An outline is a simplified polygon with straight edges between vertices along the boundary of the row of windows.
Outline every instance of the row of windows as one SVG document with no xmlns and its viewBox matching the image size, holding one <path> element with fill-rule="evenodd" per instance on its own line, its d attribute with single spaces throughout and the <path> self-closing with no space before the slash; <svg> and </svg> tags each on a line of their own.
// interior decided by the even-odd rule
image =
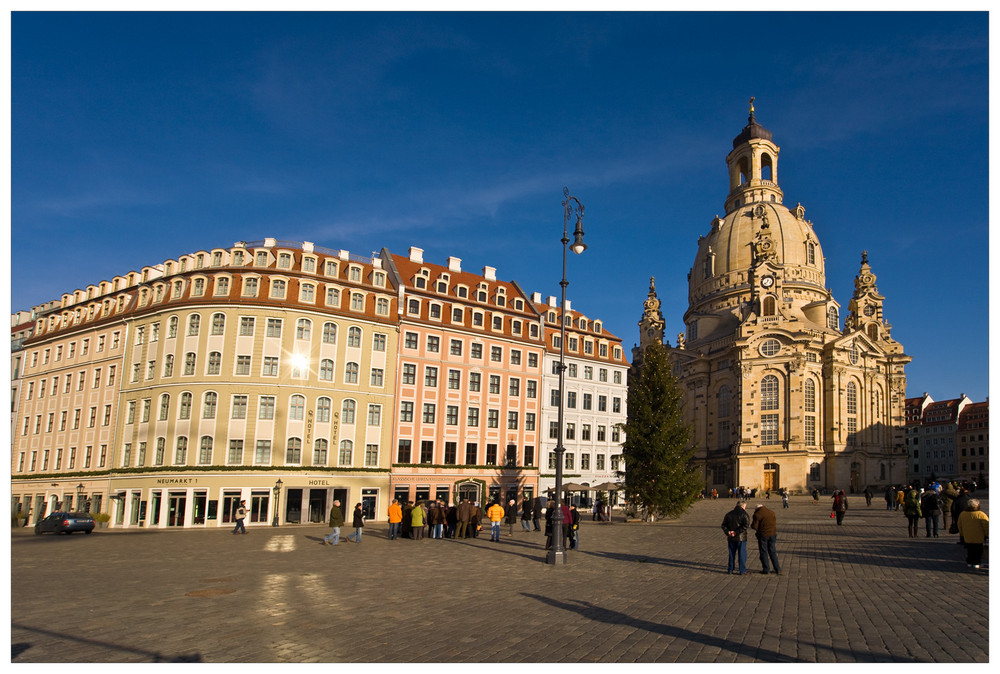
<svg viewBox="0 0 1000 674">
<path fill-rule="evenodd" d="M 140 345 L 146 342 L 147 334 L 150 342 L 158 342 L 160 334 L 160 322 L 136 327 L 136 344 Z M 307 318 L 300 318 L 296 320 L 295 339 L 308 341 L 312 339 L 313 321 Z M 322 343 L 337 344 L 338 324 L 329 321 L 323 323 L 321 334 Z M 265 336 L 271 338 L 280 338 L 282 334 L 283 318 L 266 318 Z M 256 318 L 249 316 L 240 316 L 238 336 L 255 336 Z M 221 313 L 212 314 L 210 334 L 214 336 L 225 336 L 226 316 Z M 201 314 L 194 313 L 189 315 L 186 322 L 186 336 L 199 336 L 201 329 Z M 360 347 L 363 334 L 361 327 L 353 326 L 348 329 L 348 347 Z M 179 317 L 172 316 L 168 319 L 166 335 L 167 339 L 178 337 Z M 383 333 L 374 333 L 372 349 L 385 352 L 387 336 Z"/>
<path fill-rule="evenodd" d="M 254 266 L 267 268 L 273 259 L 277 268 L 292 269 L 295 254 L 283 251 L 276 253 L 265 250 L 258 250 L 252 255 L 242 250 L 233 250 L 230 255 L 228 266 L 242 266 L 251 261 Z M 301 251 L 301 271 L 314 274 L 319 267 L 318 258 Z M 167 275 L 188 271 L 189 257 L 183 257 L 177 262 L 167 261 L 165 267 Z M 335 277 L 339 275 L 340 261 L 333 259 L 327 259 L 322 266 L 323 272 L 326 276 Z M 358 264 L 348 264 L 347 275 L 350 281 L 361 282 L 364 268 Z M 193 269 L 201 269 L 206 267 L 206 253 L 198 253 L 193 258 Z M 372 280 L 374 285 L 385 286 L 386 273 L 373 269 Z M 222 251 L 213 251 L 210 266 L 220 267 L 225 265 Z M 142 282 L 148 281 L 144 272 Z"/>
<path fill-rule="evenodd" d="M 414 332 L 405 332 L 403 346 L 406 349 L 414 350 L 419 348 L 419 334 Z M 434 335 L 428 335 L 426 342 L 426 351 L 430 353 L 439 353 L 441 349 L 441 337 Z M 449 342 L 449 354 L 453 356 L 462 356 L 464 349 L 464 340 L 451 338 Z M 469 351 L 470 358 L 481 361 L 484 357 L 484 344 L 476 342 L 471 342 Z M 490 346 L 490 362 L 504 363 L 502 346 Z M 511 365 L 522 365 L 523 351 L 519 349 L 509 349 L 509 361 Z M 538 352 L 528 352 L 527 357 L 527 364 L 529 368 L 538 368 Z"/>
<path fill-rule="evenodd" d="M 98 411 L 98 406 L 90 406 L 89 411 L 87 428 L 93 428 L 97 427 Z M 55 429 L 55 412 L 49 412 L 46 416 L 45 433 L 52 433 Z M 75 408 L 73 413 L 72 431 L 80 428 L 83 410 L 82 408 Z M 111 404 L 106 404 L 103 408 L 102 427 L 110 426 L 111 418 Z M 68 415 L 68 409 L 60 412 L 58 431 L 67 431 Z M 37 435 L 42 432 L 42 426 L 43 414 L 37 414 L 34 418 L 33 434 Z M 32 431 L 31 416 L 24 416 L 22 435 L 27 436 Z"/>
<path fill-rule="evenodd" d="M 440 294 L 448 294 L 449 290 L 450 275 L 446 273 L 441 273 L 433 284 L 429 280 L 430 272 L 429 268 L 421 268 L 412 279 L 414 287 L 423 290 L 430 288 Z M 468 286 L 459 284 L 454 287 L 455 296 L 464 299 L 472 298 L 476 301 L 484 304 L 488 302 L 489 286 L 484 280 L 478 284 L 475 290 L 471 290 Z M 498 306 L 507 307 L 506 289 L 502 286 L 498 286 L 495 290 L 494 303 Z M 516 297 L 510 304 L 517 311 L 524 311 L 524 301 Z"/>
<path fill-rule="evenodd" d="M 348 297 L 350 311 L 364 311 L 369 293 L 358 291 L 342 291 L 340 288 L 328 285 L 323 286 L 308 282 L 298 281 L 298 300 L 303 303 L 315 304 L 319 293 L 323 294 L 325 306 L 342 307 L 342 296 Z M 192 297 L 205 297 L 208 279 L 196 277 L 188 281 L 181 279 L 176 280 L 169 286 L 171 299 L 179 299 L 183 297 L 186 285 L 190 285 Z M 288 279 L 272 278 L 268 282 L 268 298 L 281 300 L 287 299 Z M 258 297 L 262 278 L 254 276 L 242 276 L 241 297 Z M 219 297 L 229 296 L 230 292 L 230 278 L 226 276 L 213 277 L 214 282 L 213 295 Z M 152 302 L 161 302 L 166 298 L 168 286 L 159 282 L 153 287 Z M 376 313 L 387 316 L 390 311 L 390 299 L 381 297 L 376 300 Z M 150 301 L 149 288 L 142 288 L 139 292 L 139 305 L 144 306 Z M 383 277 L 383 283 L 377 285 L 384 286 L 384 272 L 375 272 Z"/>
<path fill-rule="evenodd" d="M 574 352 L 579 352 L 579 340 L 575 337 L 567 337 L 567 351 Z M 585 355 L 594 355 L 594 342 L 591 340 L 582 340 L 583 349 L 582 353 Z M 603 358 L 608 358 L 608 345 L 605 343 L 598 343 L 598 355 Z M 552 334 L 552 347 L 560 350 L 562 342 L 562 338 L 560 334 Z M 621 359 L 621 348 L 617 346 L 614 349 L 614 355 L 615 359 Z"/>
<path fill-rule="evenodd" d="M 26 452 L 19 452 L 18 472 L 25 472 L 26 467 L 28 471 L 33 472 L 39 469 L 43 471 L 49 470 L 50 450 L 42 450 L 41 465 L 38 464 L 38 450 L 30 451 L 29 464 L 26 466 Z M 93 446 L 85 446 L 81 468 L 88 469 L 93 467 Z M 107 444 L 101 444 L 98 451 L 96 468 L 105 468 L 107 460 Z M 77 447 L 70 447 L 66 465 L 67 470 L 77 469 Z M 63 469 L 63 449 L 54 449 L 54 462 L 51 469 L 58 471 Z"/>
<path fill-rule="evenodd" d="M 434 449 L 435 445 L 433 440 L 426 440 L 420 441 L 419 454 L 415 455 L 413 449 L 413 441 L 408 439 L 401 439 L 398 444 L 397 451 L 397 463 L 405 464 L 414 463 L 429 464 L 434 463 L 435 453 Z M 464 465 L 499 465 L 499 448 L 497 444 L 489 443 L 485 445 L 484 463 L 480 464 L 480 455 L 478 442 L 470 442 L 465 444 Z M 444 441 L 443 464 L 458 465 L 458 443 L 453 441 Z M 502 458 L 504 465 L 516 465 L 518 452 L 516 444 L 508 444 Z M 534 445 L 525 445 L 523 466 L 534 466 Z"/>
<path fill-rule="evenodd" d="M 582 410 L 592 410 L 594 398 L 593 394 L 589 393 L 583 393 L 579 396 Z M 566 396 L 566 408 L 571 409 L 576 409 L 578 400 L 578 392 L 574 391 L 567 391 Z M 608 408 L 608 396 L 601 394 L 597 396 L 597 411 L 602 412 L 606 412 Z M 612 413 L 621 413 L 622 409 L 622 399 L 616 396 L 611 398 L 612 403 L 611 408 Z M 559 406 L 560 393 L 559 389 L 552 389 L 550 392 L 550 406 L 555 407 Z"/>
<path fill-rule="evenodd" d="M 88 374 L 85 369 L 78 373 L 76 384 L 76 391 L 83 391 L 88 380 Z M 98 389 L 101 385 L 103 368 L 98 367 L 93 370 L 92 377 L 92 388 Z M 62 393 L 67 394 L 71 392 L 73 385 L 73 375 L 69 373 L 64 376 Z M 51 387 L 48 394 L 53 397 L 59 393 L 60 375 L 51 377 Z M 116 365 L 108 365 L 107 386 L 114 386 L 116 375 Z M 35 393 L 35 381 L 26 382 L 25 400 L 31 400 Z M 49 379 L 39 379 L 38 384 L 38 398 L 44 398 Z"/>
<path fill-rule="evenodd" d="M 572 316 L 567 314 L 563 320 L 567 328 L 573 328 L 575 321 L 577 327 L 581 330 L 587 330 L 592 329 L 595 333 L 602 333 L 602 321 L 594 321 L 591 323 L 583 316 L 578 317 L 574 322 Z M 556 311 L 549 311 L 546 315 L 546 321 L 550 324 L 558 324 L 558 319 Z"/>
<path fill-rule="evenodd" d="M 308 378 L 312 371 L 307 360 L 303 357 L 293 355 L 289 360 L 289 377 L 298 379 Z M 266 377 L 277 377 L 279 373 L 279 356 L 263 356 L 259 375 Z M 253 370 L 251 355 L 236 355 L 233 374 L 240 376 L 249 376 Z M 222 371 L 222 352 L 213 351 L 208 354 L 205 375 L 220 375 Z M 334 381 L 334 361 L 330 359 L 321 359 L 316 374 L 321 381 Z M 343 382 L 347 384 L 359 384 L 360 366 L 357 362 L 350 361 L 345 364 Z M 197 353 L 188 351 L 185 355 L 181 376 L 192 376 L 196 374 L 197 366 Z M 384 368 L 372 367 L 369 380 L 372 387 L 380 387 L 384 385 Z M 164 357 L 162 378 L 173 377 L 175 358 L 171 353 Z M 153 379 L 156 374 L 156 359 L 145 362 L 145 380 Z M 133 363 L 131 381 L 138 382 L 142 377 L 143 363 Z"/>
<path fill-rule="evenodd" d="M 575 440 L 576 432 L 576 424 L 573 422 L 566 422 L 564 427 L 565 437 L 566 440 Z M 581 441 L 589 441 L 592 439 L 591 424 L 581 424 Z M 596 441 L 605 443 L 607 434 L 606 426 L 602 425 L 597 425 Z M 558 421 L 551 421 L 549 425 L 549 439 L 558 439 Z M 621 437 L 620 430 L 616 427 L 612 427 L 611 438 L 613 443 L 617 443 L 621 441 Z"/>
<path fill-rule="evenodd" d="M 575 454 L 567 451 L 564 455 L 564 469 L 569 470 L 575 470 Z M 594 470 L 601 471 L 605 469 L 605 455 L 598 453 L 595 457 L 595 465 Z M 581 454 L 580 459 L 580 470 L 590 470 L 590 454 Z M 611 455 L 610 460 L 611 470 L 616 471 L 620 470 L 621 455 Z M 550 452 L 548 459 L 548 468 L 552 470 L 556 469 L 556 456 L 555 452 Z"/>
<path fill-rule="evenodd" d="M 405 385 L 416 385 L 417 364 L 403 363 L 401 375 L 401 382 Z M 423 380 L 426 387 L 434 388 L 438 386 L 439 376 L 439 368 L 435 366 L 425 366 Z M 455 369 L 447 369 L 447 389 L 452 390 L 462 390 L 462 371 Z M 480 392 L 482 388 L 482 373 L 471 371 L 468 375 L 468 391 L 473 392 Z M 493 394 L 501 394 L 501 375 L 488 375 L 488 393 Z M 521 379 L 516 377 L 508 377 L 508 396 L 516 397 L 520 396 L 521 386 Z M 537 380 L 527 380 L 525 384 L 526 398 L 537 398 Z"/>
<path fill-rule="evenodd" d="M 133 443 L 126 443 L 123 448 L 121 464 L 122 468 L 166 465 L 167 458 L 166 438 L 157 437 L 151 463 L 147 465 L 147 442 L 138 442 L 133 458 Z M 303 465 L 303 443 L 300 437 L 288 437 L 285 444 L 284 465 Z M 208 435 L 202 436 L 197 447 L 196 465 L 212 465 L 214 458 L 214 438 Z M 272 460 L 272 440 L 258 439 L 255 445 L 251 459 L 253 465 L 270 465 Z M 230 439 L 225 454 L 225 465 L 244 465 L 244 439 Z M 319 437 L 313 444 L 310 466 L 329 466 L 329 441 Z M 188 437 L 179 436 L 172 450 L 172 455 L 169 459 L 172 465 L 186 465 L 188 461 Z M 339 445 L 335 466 L 354 466 L 354 441 L 342 440 Z M 366 443 L 363 461 L 365 467 L 378 467 L 379 445 Z"/>
<path fill-rule="evenodd" d="M 428 319 L 436 321 L 442 321 L 443 307 L 440 303 L 431 302 L 428 305 Z M 412 298 L 407 301 L 406 308 L 407 314 L 411 316 L 420 316 L 422 307 L 421 300 Z M 458 307 L 452 307 L 451 314 L 451 322 L 455 324 L 464 325 L 466 308 Z M 481 327 L 485 326 L 485 312 L 477 310 L 471 310 L 472 326 Z M 511 318 L 509 324 L 511 334 L 518 335 L 523 335 L 523 320 Z M 493 331 L 502 331 L 504 316 L 500 314 L 492 314 L 490 322 L 490 326 Z M 536 340 L 539 336 L 539 326 L 534 323 L 529 323 L 529 337 Z"/>
<path fill-rule="evenodd" d="M 64 354 L 64 345 L 57 345 L 53 347 L 46 348 L 41 351 L 33 351 L 31 358 L 31 367 L 37 367 L 40 354 L 42 359 L 42 365 L 48 365 L 54 354 L 54 362 L 60 362 Z M 89 355 L 91 338 L 83 338 L 80 343 L 79 356 L 83 357 Z M 73 341 L 66 345 L 66 359 L 74 359 L 77 355 L 77 342 Z M 98 354 L 105 350 L 107 335 L 98 335 L 95 350 Z M 110 349 L 117 349 L 120 344 L 121 331 L 114 331 L 111 335 Z"/>
<path fill-rule="evenodd" d="M 579 368 L 577 363 L 568 363 L 566 366 L 566 376 L 576 379 L 579 375 Z M 583 380 L 593 380 L 594 376 L 594 367 L 585 365 L 583 368 Z M 608 382 L 608 370 L 605 368 L 598 368 L 598 381 L 603 382 Z M 560 361 L 554 359 L 551 364 L 551 373 L 555 375 L 559 374 L 559 369 Z M 617 370 L 613 372 L 613 380 L 615 384 L 622 384 L 622 372 Z"/>
<path fill-rule="evenodd" d="M 126 424 L 136 424 L 137 412 L 139 423 L 149 423 L 153 399 L 147 398 L 140 401 L 132 400 L 127 403 Z M 277 396 L 262 395 L 257 397 L 257 419 L 273 420 L 275 416 Z M 247 419 L 250 396 L 242 394 L 231 395 L 230 419 Z M 202 419 L 217 419 L 219 397 L 217 393 L 209 391 L 202 396 Z M 288 412 L 288 419 L 293 421 L 305 419 L 306 397 L 296 394 L 289 397 Z M 328 397 L 321 397 L 316 400 L 315 421 L 321 423 L 330 422 L 332 410 L 332 399 Z M 342 424 L 354 424 L 357 406 L 357 401 L 350 399 L 345 399 L 342 404 L 339 419 Z M 179 396 L 178 419 L 191 419 L 193 395 L 186 392 Z M 158 420 L 163 421 L 170 419 L 170 394 L 162 394 L 159 399 L 158 410 Z M 373 426 L 380 426 L 382 404 L 368 404 L 367 424 Z"/>
<path fill-rule="evenodd" d="M 415 416 L 415 403 L 411 401 L 401 401 L 400 406 L 400 412 L 399 421 L 403 423 L 413 423 Z M 434 403 L 422 403 L 421 419 L 423 423 L 432 424 L 436 422 L 438 405 Z M 452 426 L 459 426 L 460 408 L 456 405 L 445 405 L 445 425 Z M 466 426 L 472 428 L 479 428 L 481 409 L 477 407 L 468 407 L 466 413 Z M 486 428 L 500 428 L 500 410 L 494 409 L 487 409 Z M 506 425 L 507 430 L 519 430 L 520 413 L 516 411 L 508 411 Z M 524 431 L 536 431 L 536 413 L 524 412 Z"/>
</svg>

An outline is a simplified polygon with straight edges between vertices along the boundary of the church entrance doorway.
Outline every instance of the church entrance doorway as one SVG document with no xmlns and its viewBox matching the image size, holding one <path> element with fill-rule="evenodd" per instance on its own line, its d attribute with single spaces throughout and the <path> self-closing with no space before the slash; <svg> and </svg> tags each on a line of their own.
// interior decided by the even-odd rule
<svg viewBox="0 0 1000 674">
<path fill-rule="evenodd" d="M 779 487 L 779 468 L 777 463 L 769 463 L 764 465 L 763 484 L 763 489 L 766 491 L 776 491 Z"/>
</svg>

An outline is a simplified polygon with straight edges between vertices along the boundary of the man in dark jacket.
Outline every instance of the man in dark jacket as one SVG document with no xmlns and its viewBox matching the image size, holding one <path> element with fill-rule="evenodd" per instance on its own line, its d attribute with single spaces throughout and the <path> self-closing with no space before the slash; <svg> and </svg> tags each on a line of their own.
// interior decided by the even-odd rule
<svg viewBox="0 0 1000 674">
<path fill-rule="evenodd" d="M 457 528 L 456 535 L 457 539 L 462 539 L 466 538 L 467 530 L 472 511 L 472 507 L 468 500 L 463 497 L 457 509 Z"/>
<path fill-rule="evenodd" d="M 925 521 L 926 537 L 938 537 L 938 527 L 940 512 L 940 503 L 938 494 L 934 489 L 928 488 L 923 495 L 920 502 L 920 508 Z"/>
<path fill-rule="evenodd" d="M 755 508 L 750 527 L 756 531 L 759 553 L 762 569 L 760 573 L 765 575 L 769 573 L 769 560 L 775 574 L 780 575 L 781 571 L 776 552 L 776 515 L 763 505 L 759 505 Z"/>
<path fill-rule="evenodd" d="M 750 518 L 746 511 L 746 505 L 745 501 L 740 501 L 734 509 L 726 514 L 721 526 L 727 537 L 728 547 L 728 558 L 727 573 L 731 574 L 735 573 L 734 568 L 737 555 L 739 562 L 739 575 L 747 574 L 746 565 L 746 550 L 747 534 L 750 524 Z"/>
<path fill-rule="evenodd" d="M 329 519 L 328 524 L 332 529 L 331 533 L 324 537 L 323 544 L 334 545 L 339 544 L 340 536 L 340 529 L 344 524 L 344 514 L 339 500 L 334 500 Z M 331 538 L 333 542 L 330 543 Z"/>
</svg>

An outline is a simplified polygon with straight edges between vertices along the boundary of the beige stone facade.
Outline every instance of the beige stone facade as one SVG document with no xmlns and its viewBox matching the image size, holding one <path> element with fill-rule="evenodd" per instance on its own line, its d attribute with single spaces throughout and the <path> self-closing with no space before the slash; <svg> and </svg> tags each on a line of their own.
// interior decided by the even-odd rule
<svg viewBox="0 0 1000 674">
<path fill-rule="evenodd" d="M 779 148 L 751 112 L 748 124 L 734 140 L 728 159 L 729 188 L 724 217 L 713 217 L 708 234 L 700 237 L 694 264 L 688 275 L 690 305 L 684 316 L 686 330 L 670 350 L 675 372 L 686 395 L 686 415 L 693 428 L 697 462 L 703 470 L 707 488 L 722 492 L 737 486 L 767 490 L 862 489 L 867 485 L 897 483 L 905 477 L 904 408 L 907 355 L 891 335 L 866 252 L 863 256 L 848 311 L 841 328 L 840 306 L 826 287 L 824 259 L 819 239 L 801 204 L 787 209 L 777 178 Z M 652 284 L 640 325 L 641 345 L 663 337 L 663 322 Z"/>
</svg>

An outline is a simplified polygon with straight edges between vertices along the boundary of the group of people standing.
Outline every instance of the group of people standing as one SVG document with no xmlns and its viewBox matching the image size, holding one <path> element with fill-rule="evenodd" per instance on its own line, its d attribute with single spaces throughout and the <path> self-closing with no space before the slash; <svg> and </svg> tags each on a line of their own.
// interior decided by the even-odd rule
<svg viewBox="0 0 1000 674">
<path fill-rule="evenodd" d="M 752 518 L 746 511 L 747 501 L 741 500 L 734 509 L 725 515 L 721 526 L 727 537 L 728 551 L 727 574 L 747 575 L 748 571 L 746 566 L 748 533 L 751 528 L 756 532 L 761 569 L 760 573 L 766 575 L 772 572 L 777 575 L 781 575 L 781 569 L 777 554 L 776 544 L 777 538 L 777 523 L 775 513 L 763 505 L 756 505 Z"/>
</svg>

